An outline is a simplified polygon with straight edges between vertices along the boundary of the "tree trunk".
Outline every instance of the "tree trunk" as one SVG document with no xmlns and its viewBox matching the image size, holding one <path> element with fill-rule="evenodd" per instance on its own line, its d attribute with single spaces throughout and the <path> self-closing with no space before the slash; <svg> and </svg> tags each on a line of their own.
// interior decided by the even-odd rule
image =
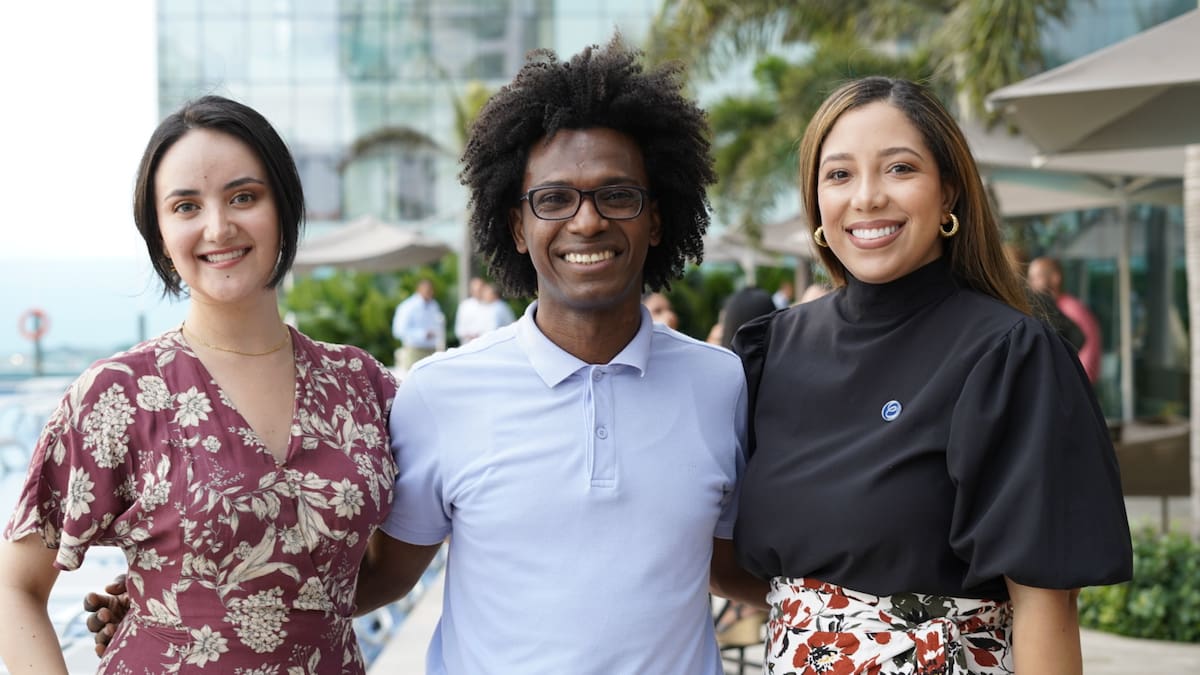
<svg viewBox="0 0 1200 675">
<path fill-rule="evenodd" d="M 1184 179 L 1185 243 L 1189 315 L 1189 337 L 1191 345 L 1190 363 L 1189 367 L 1191 387 L 1189 410 L 1190 428 L 1191 530 L 1192 538 L 1200 542 L 1200 423 L 1200 331 L 1200 143 L 1186 147 Z"/>
</svg>

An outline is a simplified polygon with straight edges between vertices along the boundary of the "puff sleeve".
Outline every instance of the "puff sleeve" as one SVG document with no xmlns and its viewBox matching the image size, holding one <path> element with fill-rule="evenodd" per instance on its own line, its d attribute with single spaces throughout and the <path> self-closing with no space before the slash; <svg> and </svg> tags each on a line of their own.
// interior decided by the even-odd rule
<svg viewBox="0 0 1200 675">
<path fill-rule="evenodd" d="M 73 383 L 46 425 L 35 447 L 25 483 L 4 533 L 6 539 L 15 540 L 37 532 L 48 547 L 58 549 L 54 566 L 64 570 L 77 569 L 82 562 L 88 547 L 112 538 L 117 523 L 133 502 L 133 454 L 130 450 L 130 427 L 134 424 L 136 408 L 134 397 L 145 396 L 132 381 L 132 371 L 122 364 L 108 363 L 94 366 Z"/>
<path fill-rule="evenodd" d="M 754 419 L 759 385 L 762 378 L 767 352 L 769 333 L 774 312 L 748 321 L 739 328 L 732 341 L 732 350 L 741 358 L 747 386 L 747 423 L 745 455 L 747 461 L 755 450 Z"/>
<path fill-rule="evenodd" d="M 947 451 L 948 468 L 956 490 L 949 541 L 955 553 L 968 563 L 967 587 L 1004 575 L 1023 585 L 1056 589 L 1115 583 L 1132 577 L 1131 541 L 1115 455 L 1101 411 L 1080 364 L 1066 344 L 1041 323 L 1024 317 L 971 367 L 952 414 Z"/>
</svg>

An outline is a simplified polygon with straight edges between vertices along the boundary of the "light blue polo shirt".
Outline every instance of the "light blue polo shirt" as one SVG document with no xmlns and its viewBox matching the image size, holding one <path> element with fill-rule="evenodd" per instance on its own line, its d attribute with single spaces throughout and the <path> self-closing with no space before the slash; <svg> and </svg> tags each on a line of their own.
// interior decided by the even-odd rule
<svg viewBox="0 0 1200 675">
<path fill-rule="evenodd" d="M 391 416 L 392 446 L 399 465 L 395 501 L 383 531 L 395 538 L 418 545 L 435 544 L 450 535 L 443 613 L 426 658 L 428 675 L 525 675 L 570 673 L 574 675 L 718 675 L 722 672 L 707 595 L 712 539 L 732 537 L 745 427 L 746 389 L 741 364 L 733 354 L 653 323 L 646 309 L 635 338 L 608 365 L 588 365 L 550 342 L 534 323 L 535 303 L 520 320 L 457 349 L 428 358 L 411 371 L 398 392 Z"/>
</svg>

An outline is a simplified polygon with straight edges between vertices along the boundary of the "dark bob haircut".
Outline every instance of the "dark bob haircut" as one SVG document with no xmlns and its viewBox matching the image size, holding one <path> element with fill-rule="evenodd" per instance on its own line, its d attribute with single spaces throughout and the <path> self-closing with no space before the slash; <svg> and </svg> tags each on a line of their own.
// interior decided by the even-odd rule
<svg viewBox="0 0 1200 675">
<path fill-rule="evenodd" d="M 263 116 L 248 106 L 226 98 L 210 95 L 190 101 L 162 121 L 151 136 L 140 163 L 135 184 L 133 209 L 135 223 L 146 245 L 153 268 L 164 284 L 164 294 L 179 296 L 183 291 L 180 278 L 164 251 L 156 210 L 155 179 L 160 162 L 168 150 L 191 129 L 207 129 L 224 133 L 234 137 L 246 144 L 264 165 L 279 219 L 280 248 L 276 265 L 267 287 L 274 288 L 283 280 L 293 263 L 304 218 L 304 197 L 299 174 L 292 156 L 283 140 Z"/>
<path fill-rule="evenodd" d="M 564 129 L 609 128 L 631 137 L 642 150 L 651 194 L 658 207 L 663 234 L 660 244 L 649 249 L 643 270 L 643 285 L 653 291 L 669 286 L 670 281 L 681 276 L 687 260 L 702 261 L 702 238 L 710 222 L 706 188 L 715 181 L 707 124 L 704 113 L 682 93 L 681 66 L 671 65 L 644 72 L 637 52 L 626 47 L 617 35 L 604 47 L 591 46 L 562 63 L 551 50 L 533 50 L 515 79 L 491 98 L 472 126 L 462 161 L 461 182 L 471 190 L 469 222 L 477 251 L 487 260 L 491 275 L 508 295 L 535 296 L 538 277 L 529 256 L 517 252 L 510 228 L 510 210 L 518 204 L 530 149 L 535 143 Z"/>
</svg>

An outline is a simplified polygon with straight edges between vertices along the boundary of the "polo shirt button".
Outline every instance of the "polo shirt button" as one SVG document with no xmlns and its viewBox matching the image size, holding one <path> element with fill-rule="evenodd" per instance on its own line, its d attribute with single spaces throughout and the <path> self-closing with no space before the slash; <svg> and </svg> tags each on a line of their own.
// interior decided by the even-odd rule
<svg viewBox="0 0 1200 675">
<path fill-rule="evenodd" d="M 596 428 L 596 433 L 597 437 L 603 440 L 607 438 L 608 434 L 607 429 L 602 426 Z"/>
</svg>

